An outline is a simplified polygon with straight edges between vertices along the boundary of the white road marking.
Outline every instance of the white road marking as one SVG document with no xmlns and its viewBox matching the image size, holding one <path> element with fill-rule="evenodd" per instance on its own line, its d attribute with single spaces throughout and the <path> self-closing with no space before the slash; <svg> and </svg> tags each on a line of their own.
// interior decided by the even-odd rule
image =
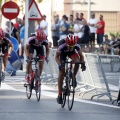
<svg viewBox="0 0 120 120">
<path fill-rule="evenodd" d="M 84 100 L 76 98 L 75 97 L 75 101 L 89 104 L 97 105 L 111 108 L 115 108 L 120 109 L 120 107 L 119 106 L 109 105 L 101 103 L 94 102 L 92 101 Z M 42 88 L 41 95 L 55 98 L 57 97 L 57 93 L 53 92 L 44 91 L 47 90 L 54 90 L 54 89 L 45 85 L 42 85 Z M 16 89 L 10 86 L 5 83 L 2 83 L 0 90 L 2 89 L 3 90 L 11 90 L 15 91 L 24 92 L 25 93 L 26 92 L 25 89 Z M 35 91 L 32 93 L 35 94 Z"/>
</svg>

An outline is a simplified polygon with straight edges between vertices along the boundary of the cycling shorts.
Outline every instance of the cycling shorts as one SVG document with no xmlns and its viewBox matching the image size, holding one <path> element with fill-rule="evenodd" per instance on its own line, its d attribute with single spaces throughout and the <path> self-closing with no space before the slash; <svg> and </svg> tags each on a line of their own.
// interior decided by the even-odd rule
<svg viewBox="0 0 120 120">
<path fill-rule="evenodd" d="M 39 56 L 41 57 L 39 58 L 44 60 L 45 59 L 44 50 L 43 46 L 38 46 L 30 45 L 29 49 L 29 53 L 32 53 L 33 55 L 35 49 L 36 51 L 36 55 Z"/>
</svg>

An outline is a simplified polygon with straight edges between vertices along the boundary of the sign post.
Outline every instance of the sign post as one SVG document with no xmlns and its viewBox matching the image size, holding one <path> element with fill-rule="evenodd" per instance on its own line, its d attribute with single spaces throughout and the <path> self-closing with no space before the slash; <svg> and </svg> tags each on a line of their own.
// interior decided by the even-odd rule
<svg viewBox="0 0 120 120">
<path fill-rule="evenodd" d="M 20 10 L 18 5 L 14 2 L 12 1 L 7 1 L 9 2 L 5 2 L 2 7 L 2 11 L 1 9 L 2 13 L 2 15 L 6 18 L 10 20 L 9 25 L 9 30 L 10 28 L 9 33 L 10 36 L 11 32 L 11 20 L 16 18 L 19 14 Z"/>
</svg>

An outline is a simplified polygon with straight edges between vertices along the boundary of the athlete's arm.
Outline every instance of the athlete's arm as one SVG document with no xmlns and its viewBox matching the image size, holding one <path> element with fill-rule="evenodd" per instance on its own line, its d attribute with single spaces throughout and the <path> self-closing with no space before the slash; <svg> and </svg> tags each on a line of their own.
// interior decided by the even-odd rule
<svg viewBox="0 0 120 120">
<path fill-rule="evenodd" d="M 9 46 L 8 55 L 10 55 L 12 53 L 13 47 L 12 43 L 10 42 L 9 41 Z"/>
<path fill-rule="evenodd" d="M 26 56 L 29 56 L 29 46 L 31 45 L 27 44 L 26 43 L 25 52 Z"/>
<path fill-rule="evenodd" d="M 78 50 L 78 53 L 80 58 L 80 62 L 84 62 L 84 57 L 81 50 L 82 49 Z"/>
<path fill-rule="evenodd" d="M 44 46 L 46 47 L 46 57 L 50 56 L 49 55 L 49 45 Z"/>
<path fill-rule="evenodd" d="M 59 66 L 60 62 L 60 55 L 61 53 L 60 52 L 56 52 L 56 54 L 55 59 Z"/>
</svg>

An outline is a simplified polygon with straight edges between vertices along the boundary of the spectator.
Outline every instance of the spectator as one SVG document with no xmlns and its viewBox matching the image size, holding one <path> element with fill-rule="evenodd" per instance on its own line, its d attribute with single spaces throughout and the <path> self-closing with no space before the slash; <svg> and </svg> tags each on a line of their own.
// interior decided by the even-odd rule
<svg viewBox="0 0 120 120">
<path fill-rule="evenodd" d="M 66 23 L 68 23 L 68 18 L 65 14 L 64 16 L 63 14 L 62 19 L 60 22 L 60 26 L 62 26 L 64 23 L 64 18 L 66 18 Z"/>
<path fill-rule="evenodd" d="M 110 47 L 114 49 L 111 49 L 114 51 L 111 51 L 111 54 L 119 54 L 120 56 L 120 39 L 116 38 L 115 35 L 111 35 L 111 39 L 112 41 L 110 43 Z"/>
<path fill-rule="evenodd" d="M 68 28 L 69 26 L 67 22 L 67 17 L 65 16 L 63 16 L 63 23 L 64 24 L 60 25 L 60 30 L 59 28 L 60 32 L 60 39 L 67 36 L 68 34 Z"/>
<path fill-rule="evenodd" d="M 19 18 L 16 18 L 15 21 L 14 26 L 17 30 L 19 27 Z"/>
<path fill-rule="evenodd" d="M 20 39 L 19 32 L 14 26 L 12 22 L 11 23 L 11 36 L 12 36 L 17 39 L 17 40 L 20 45 Z"/>
<path fill-rule="evenodd" d="M 10 39 L 9 32 L 9 26 L 8 28 L 9 24 L 9 21 L 6 21 L 5 25 L 3 29 L 5 33 L 5 36 Z"/>
<path fill-rule="evenodd" d="M 80 13 L 80 18 L 81 20 L 85 20 L 84 15 L 83 13 Z"/>
<path fill-rule="evenodd" d="M 102 53 L 102 48 L 105 54 L 110 54 L 110 42 L 112 42 L 108 39 L 108 35 L 106 34 L 104 35 L 105 41 L 103 43 L 103 47 L 100 47 L 100 53 Z"/>
<path fill-rule="evenodd" d="M 89 47 L 90 34 L 90 29 L 88 25 L 87 24 L 86 20 L 84 20 L 82 21 L 83 27 L 81 28 L 82 34 L 83 32 L 81 39 L 81 44 L 84 44 L 83 48 L 84 48 L 87 53 L 89 50 L 88 45 Z M 86 45 L 86 49 L 85 47 Z"/>
<path fill-rule="evenodd" d="M 103 39 L 104 33 L 105 23 L 103 19 L 103 15 L 100 15 L 99 19 L 100 19 L 97 23 L 96 25 L 97 29 L 96 34 L 97 32 L 97 45 L 98 43 L 100 47 L 100 44 L 103 44 Z"/>
<path fill-rule="evenodd" d="M 58 14 L 54 17 L 58 20 L 59 26 L 61 22 L 61 21 Z"/>
<path fill-rule="evenodd" d="M 40 28 L 40 21 L 35 21 L 37 22 L 35 27 L 35 31 L 36 30 Z"/>
<path fill-rule="evenodd" d="M 78 19 L 80 19 L 78 11 L 75 15 L 76 17 L 74 21 L 74 25 L 76 23 Z"/>
<path fill-rule="evenodd" d="M 74 21 L 73 20 L 73 16 L 74 15 L 70 14 L 70 20 Z"/>
<path fill-rule="evenodd" d="M 95 27 L 98 21 L 95 17 L 95 13 L 91 13 L 91 17 L 88 23 L 88 24 L 90 28 L 90 34 L 91 32 L 90 36 L 90 40 L 91 48 L 93 47 L 94 50 L 95 46 L 95 36 L 97 28 Z"/>
<path fill-rule="evenodd" d="M 69 33 L 73 34 L 73 28 L 74 26 L 73 19 L 70 19 L 69 22 L 68 35 Z"/>
<path fill-rule="evenodd" d="M 78 36 L 78 44 L 81 44 L 81 40 L 82 34 L 83 34 L 81 30 L 83 26 L 81 22 L 81 19 L 78 18 L 76 21 L 75 25 L 74 23 L 73 31 L 75 36 Z"/>
<path fill-rule="evenodd" d="M 18 29 L 20 32 L 21 27 L 22 29 L 23 24 L 23 20 L 20 18 L 18 18 L 19 25 Z"/>
<path fill-rule="evenodd" d="M 59 26 L 58 19 L 55 19 L 55 21 L 52 25 L 51 29 L 52 33 L 53 45 L 54 48 L 57 48 L 58 47 L 59 33 Z"/>
<path fill-rule="evenodd" d="M 40 29 L 41 27 L 44 31 L 44 32 L 48 38 L 48 22 L 46 20 L 46 15 L 43 15 L 44 19 L 45 20 L 42 20 L 40 24 Z"/>
</svg>

